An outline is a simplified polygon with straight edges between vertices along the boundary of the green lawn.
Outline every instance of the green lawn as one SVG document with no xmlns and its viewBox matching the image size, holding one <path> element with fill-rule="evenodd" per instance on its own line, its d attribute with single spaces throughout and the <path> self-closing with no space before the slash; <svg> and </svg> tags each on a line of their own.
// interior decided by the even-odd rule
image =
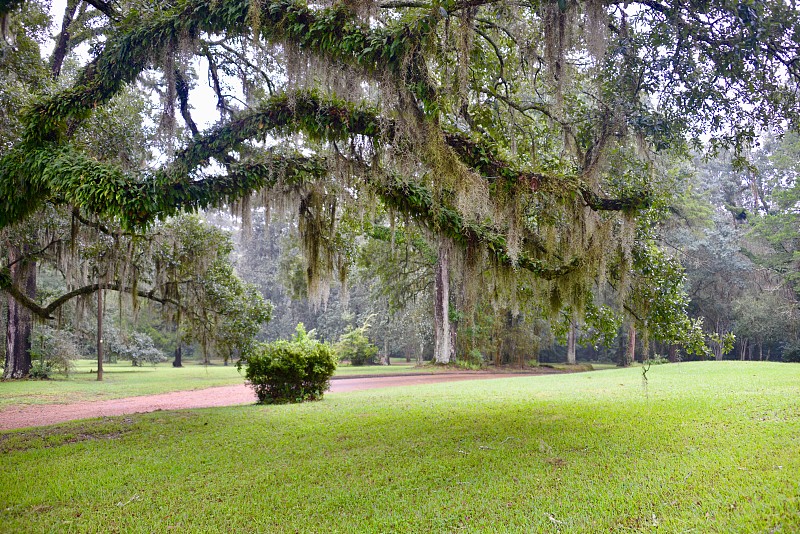
<svg viewBox="0 0 800 534">
<path fill-rule="evenodd" d="M 78 360 L 72 373 L 67 378 L 58 376 L 54 380 L 40 381 L 32 380 L 0 382 L 0 409 L 13 405 L 53 403 L 63 403 L 120 398 L 244 383 L 244 376 L 237 371 L 235 365 L 223 366 L 221 362 L 206 366 L 195 363 L 188 363 L 182 368 L 173 368 L 169 363 L 134 367 L 127 361 L 114 364 L 104 363 L 104 381 L 98 382 L 94 373 L 96 360 Z M 427 372 L 436 372 L 437 368 L 430 366 L 419 367 L 397 360 L 390 366 L 363 366 L 359 367 L 341 366 L 337 369 L 336 376 L 370 375 Z"/>
<path fill-rule="evenodd" d="M 798 532 L 800 526 L 800 366 L 791 364 L 710 362 L 653 366 L 645 390 L 640 369 L 503 379 L 334 394 L 317 403 L 286 406 L 249 406 L 128 416 L 1 434 L 0 532 L 323 532 Z"/>
<path fill-rule="evenodd" d="M 0 382 L 0 408 L 14 405 L 52 403 L 66 403 L 82 401 L 100 400 L 161 393 L 173 391 L 199 389 L 216 386 L 243 383 L 244 379 L 237 371 L 235 365 L 223 366 L 222 364 L 206 366 L 190 363 L 181 368 L 173 368 L 169 363 L 139 367 L 134 367 L 127 361 L 114 364 L 104 363 L 104 381 L 98 382 L 93 371 L 97 368 L 96 361 L 88 360 L 77 360 L 75 364 L 75 368 L 68 378 L 58 377 L 53 380 L 39 381 L 33 380 Z"/>
</svg>

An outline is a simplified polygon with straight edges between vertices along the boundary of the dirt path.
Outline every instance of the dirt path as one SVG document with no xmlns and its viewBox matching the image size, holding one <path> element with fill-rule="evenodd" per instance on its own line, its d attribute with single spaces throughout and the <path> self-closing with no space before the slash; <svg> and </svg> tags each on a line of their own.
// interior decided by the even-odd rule
<svg viewBox="0 0 800 534">
<path fill-rule="evenodd" d="M 181 391 L 161 394 L 100 401 L 82 402 L 70 404 L 47 404 L 12 407 L 0 411 L 0 430 L 49 425 L 79 419 L 165 410 L 212 407 L 255 403 L 255 397 L 252 390 L 243 385 L 234 385 L 187 391 Z M 520 375 L 520 373 L 449 373 L 445 374 L 423 374 L 415 375 L 345 378 L 332 380 L 330 392 L 335 393 L 380 388 L 468 380 L 506 378 Z"/>
</svg>

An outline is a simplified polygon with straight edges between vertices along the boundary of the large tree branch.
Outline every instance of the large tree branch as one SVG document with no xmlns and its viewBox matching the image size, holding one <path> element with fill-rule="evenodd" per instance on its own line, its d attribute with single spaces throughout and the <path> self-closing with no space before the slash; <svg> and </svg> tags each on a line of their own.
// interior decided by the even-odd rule
<svg viewBox="0 0 800 534">
<path fill-rule="evenodd" d="M 178 301 L 156 295 L 153 291 L 134 290 L 131 286 L 126 286 L 117 281 L 91 284 L 75 289 L 63 295 L 45 306 L 41 306 L 30 298 L 12 283 L 9 269 L 3 269 L 0 273 L 0 289 L 4 290 L 23 306 L 39 317 L 46 320 L 54 320 L 52 313 L 71 300 L 80 296 L 91 294 L 99 290 L 111 290 L 134 294 L 140 297 L 162 304 L 167 304 L 182 307 Z"/>
<path fill-rule="evenodd" d="M 88 4 L 94 7 L 101 12 L 110 18 L 110 19 L 115 20 L 118 18 L 118 14 L 116 10 L 113 5 L 114 2 L 110 1 L 96 0 L 83 0 Z"/>
<path fill-rule="evenodd" d="M 193 137 L 199 135 L 199 130 L 191 115 L 189 101 L 189 83 L 184 74 L 184 73 L 176 69 L 175 74 L 176 94 L 179 101 L 180 112 Z"/>
<path fill-rule="evenodd" d="M 278 133 L 302 132 L 314 139 L 333 141 L 351 139 L 354 135 L 367 137 L 377 144 L 392 141 L 395 123 L 380 116 L 376 110 L 354 106 L 342 101 L 318 98 L 314 93 L 300 92 L 291 96 L 283 95 L 269 99 L 260 106 L 234 118 L 227 123 L 193 139 L 186 148 L 177 153 L 173 163 L 149 176 L 141 177 L 131 176 L 115 167 L 99 163 L 67 145 L 34 151 L 15 151 L 0 160 L 0 176 L 8 163 L 28 170 L 27 188 L 18 188 L 5 194 L 6 219 L 16 220 L 37 207 L 31 200 L 37 194 L 42 196 L 53 195 L 97 214 L 118 218 L 129 227 L 143 225 L 157 217 L 229 202 L 264 187 L 261 175 L 244 173 L 204 180 L 196 171 L 213 160 L 231 162 L 231 153 L 248 140 L 263 140 Z M 540 173 L 516 169 L 487 144 L 475 141 L 459 133 L 445 133 L 443 142 L 466 165 L 492 182 L 505 181 L 538 190 L 545 183 L 559 196 L 579 191 L 589 206 L 597 210 L 630 209 L 647 206 L 647 197 L 631 199 L 603 199 L 584 185 L 578 177 L 556 179 Z M 320 170 L 309 160 L 291 159 L 294 167 L 282 170 L 289 173 L 304 173 L 308 176 L 318 175 Z M 284 160 L 281 155 L 275 155 L 278 170 Z"/>
<path fill-rule="evenodd" d="M 68 121 L 85 117 L 95 107 L 108 101 L 127 83 L 131 82 L 161 55 L 169 44 L 189 36 L 196 37 L 202 33 L 234 37 L 248 34 L 251 30 L 250 19 L 251 0 L 230 0 L 223 3 L 194 0 L 183 3 L 174 11 L 142 24 L 108 42 L 103 51 L 80 75 L 75 86 L 37 104 L 25 116 L 27 141 L 37 142 L 60 139 Z M 435 9 L 410 22 L 397 23 L 387 27 L 372 28 L 357 19 L 342 3 L 326 9 L 314 9 L 296 0 L 264 0 L 260 17 L 262 37 L 271 42 L 289 42 L 303 50 L 319 55 L 329 61 L 346 63 L 373 74 L 378 78 L 387 74 L 396 76 L 411 87 L 418 99 L 434 99 L 435 90 L 427 83 L 425 65 L 415 55 L 423 42 L 430 36 L 443 16 Z"/>
<path fill-rule="evenodd" d="M 53 78 L 56 79 L 60 76 L 62 65 L 69 48 L 69 43 L 71 36 L 70 29 L 80 0 L 68 0 L 67 4 L 64 11 L 61 31 L 58 37 L 57 42 L 52 55 L 51 64 L 51 73 Z"/>
</svg>

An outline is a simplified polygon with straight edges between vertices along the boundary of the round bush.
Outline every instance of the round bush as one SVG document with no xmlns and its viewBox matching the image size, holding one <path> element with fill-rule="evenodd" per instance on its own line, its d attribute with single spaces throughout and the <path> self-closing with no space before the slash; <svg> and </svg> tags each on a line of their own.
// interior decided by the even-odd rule
<svg viewBox="0 0 800 534">
<path fill-rule="evenodd" d="M 349 328 L 341 337 L 334 349 L 339 361 L 349 361 L 352 366 L 374 365 L 376 363 L 375 359 L 378 352 L 378 347 L 371 343 L 365 333 L 369 326 L 366 322 L 363 326 L 353 329 Z"/>
<path fill-rule="evenodd" d="M 281 340 L 270 343 L 262 343 L 255 346 L 245 359 L 247 385 L 253 388 L 260 403 L 289 403 L 320 399 L 329 387 L 331 378 L 336 368 L 336 361 L 331 347 L 314 339 L 306 333 L 301 323 L 297 329 L 297 334 L 289 341 Z"/>
</svg>

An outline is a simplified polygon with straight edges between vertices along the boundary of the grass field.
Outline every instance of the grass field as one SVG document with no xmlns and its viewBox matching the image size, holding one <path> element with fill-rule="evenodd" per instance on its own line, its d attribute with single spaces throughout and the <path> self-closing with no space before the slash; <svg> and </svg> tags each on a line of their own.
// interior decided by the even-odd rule
<svg viewBox="0 0 800 534">
<path fill-rule="evenodd" d="M 800 520 L 800 365 L 765 363 L 711 362 L 653 366 L 645 389 L 640 368 L 445 384 L 328 395 L 322 402 L 287 406 L 250 406 L 117 417 L 0 435 L 2 466 L 0 473 L 0 531 L 9 532 L 412 532 L 798 532 Z"/>
<path fill-rule="evenodd" d="M 111 399 L 128 397 L 243 383 L 245 378 L 237 370 L 235 365 L 224 366 L 220 363 L 207 366 L 195 363 L 187 363 L 181 368 L 173 368 L 169 363 L 134 367 L 128 361 L 112 364 L 104 363 L 104 381 L 98 382 L 94 373 L 97 366 L 94 360 L 77 360 L 69 377 L 56 376 L 55 380 L 39 381 L 32 380 L 0 382 L 0 409 L 13 405 L 60 403 Z M 428 372 L 437 372 L 433 366 L 417 367 L 397 359 L 391 366 L 371 366 L 353 367 L 345 365 L 337 368 L 336 376 L 346 376 Z"/>
<path fill-rule="evenodd" d="M 800 523 L 800 365 L 764 363 L 710 362 L 652 366 L 645 389 L 640 369 L 456 383 L 327 395 L 323 401 L 304 405 L 263 407 L 252 406 L 117 417 L 0 434 L 0 532 L 164 532 L 168 531 L 315 532 L 571 532 L 615 531 L 662 532 L 797 532 Z"/>
</svg>

